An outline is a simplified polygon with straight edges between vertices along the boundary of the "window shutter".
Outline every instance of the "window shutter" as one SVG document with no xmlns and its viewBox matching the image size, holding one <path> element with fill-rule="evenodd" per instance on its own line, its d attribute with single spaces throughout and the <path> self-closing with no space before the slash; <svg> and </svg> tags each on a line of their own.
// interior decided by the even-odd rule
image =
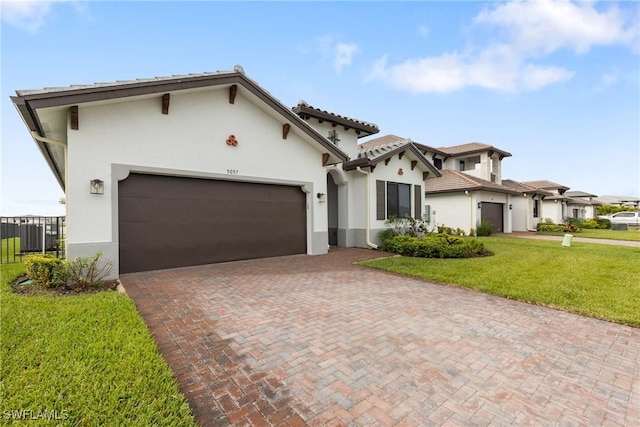
<svg viewBox="0 0 640 427">
<path fill-rule="evenodd" d="M 417 219 L 421 219 L 422 217 L 422 201 L 421 186 L 419 185 L 414 185 L 414 204 L 415 202 L 414 211 L 414 218 Z"/>
<path fill-rule="evenodd" d="M 385 209 L 386 205 L 385 194 L 385 181 L 380 180 L 376 180 L 376 191 L 377 209 L 376 207 L 377 215 L 377 220 L 385 220 Z"/>
</svg>

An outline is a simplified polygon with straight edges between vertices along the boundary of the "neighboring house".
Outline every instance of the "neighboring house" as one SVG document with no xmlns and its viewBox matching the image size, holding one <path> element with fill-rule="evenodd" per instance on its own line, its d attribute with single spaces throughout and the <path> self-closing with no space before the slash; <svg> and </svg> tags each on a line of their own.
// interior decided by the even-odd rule
<svg viewBox="0 0 640 427">
<path fill-rule="evenodd" d="M 513 197 L 512 200 L 513 209 L 512 216 L 512 231 L 535 231 L 537 224 L 541 222 L 544 217 L 544 198 L 553 195 L 551 192 L 541 189 L 513 180 L 506 179 L 502 181 L 502 185 L 506 186 L 519 193 L 519 196 Z"/>
<path fill-rule="evenodd" d="M 623 206 L 635 207 L 636 208 L 640 207 L 640 198 L 634 197 L 619 196 L 607 195 L 602 195 L 604 196 L 599 196 L 594 200 L 602 205 Z"/>
<path fill-rule="evenodd" d="M 569 209 L 569 205 L 572 199 L 565 194 L 569 187 L 547 180 L 538 180 L 534 181 L 526 181 L 521 183 L 537 189 L 547 191 L 552 194 L 544 197 L 542 209 L 543 213 L 542 216 L 543 221 L 549 220 L 557 224 L 563 223 L 565 218 L 571 215 L 571 210 Z"/>
<path fill-rule="evenodd" d="M 99 251 L 115 264 L 114 277 L 121 273 L 292 254 L 326 254 L 329 242 L 343 246 L 367 246 L 384 226 L 384 219 L 393 213 L 422 215 L 424 180 L 440 174 L 411 142 L 382 153 L 362 153 L 357 150 L 357 138 L 379 132 L 376 125 L 332 114 L 302 104 L 290 110 L 237 68 L 231 71 L 37 90 L 20 91 L 11 99 L 66 195 L 67 257 L 90 256 Z"/>
<path fill-rule="evenodd" d="M 454 228 L 459 228 L 468 233 L 471 229 L 475 229 L 480 221 L 489 221 L 497 232 L 512 232 L 512 197 L 522 196 L 519 192 L 501 184 L 501 161 L 512 154 L 489 145 L 475 142 L 456 146 L 435 148 L 394 135 L 387 135 L 367 141 L 361 145 L 362 149 L 380 149 L 402 143 L 412 143 L 431 161 L 437 169 L 441 169 L 441 178 L 425 180 L 425 217 L 432 227 L 443 225 Z"/>
<path fill-rule="evenodd" d="M 351 134 L 344 132 L 344 122 L 353 120 L 310 106 L 302 100 L 293 110 L 313 127 L 330 139 L 352 158 L 340 166 L 329 167 L 327 177 L 328 220 L 329 224 L 329 244 L 341 246 L 352 246 L 365 247 L 379 244 L 378 233 L 388 227 L 385 223 L 390 216 L 397 216 L 422 218 L 423 208 L 424 183 L 441 175 L 433 165 L 411 141 L 398 141 L 383 146 L 370 148 L 365 144 L 358 145 L 358 138 L 371 135 L 372 132 L 358 131 Z M 355 121 L 360 127 L 367 126 L 365 122 Z"/>
<path fill-rule="evenodd" d="M 572 200 L 568 200 L 568 211 L 571 217 L 585 220 L 597 218 L 597 207 L 603 204 L 596 200 L 597 195 L 592 194 L 581 191 L 568 191 L 564 194 Z"/>
</svg>

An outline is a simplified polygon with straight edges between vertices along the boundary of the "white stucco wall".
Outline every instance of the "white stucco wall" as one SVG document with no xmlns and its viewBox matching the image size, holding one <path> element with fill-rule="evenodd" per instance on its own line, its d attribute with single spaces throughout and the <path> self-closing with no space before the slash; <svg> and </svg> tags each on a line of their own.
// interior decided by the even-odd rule
<svg viewBox="0 0 640 427">
<path fill-rule="evenodd" d="M 314 240 L 314 233 L 327 233 L 327 205 L 317 200 L 316 193 L 326 193 L 326 171 L 322 164 L 322 152 L 302 137 L 293 125 L 285 141 L 282 137 L 282 124 L 286 121 L 267 113 L 243 95 L 243 89 L 239 88 L 234 104 L 228 103 L 228 90 L 223 87 L 196 92 L 171 94 L 169 115 L 161 114 L 161 96 L 105 104 L 79 105 L 79 130 L 68 130 L 67 225 L 67 242 L 71 255 L 80 254 L 84 246 L 88 252 L 101 244 L 112 247 L 118 240 L 117 196 L 118 177 L 122 170 L 143 171 L 156 170 L 161 173 L 179 176 L 202 176 L 220 179 L 278 183 L 301 186 L 307 191 L 308 227 L 308 253 L 321 253 L 323 245 Z M 89 195 L 89 181 L 95 178 L 105 181 L 104 195 Z M 236 146 L 228 146 L 225 141 L 232 133 L 240 143 Z"/>
<path fill-rule="evenodd" d="M 432 194 L 427 194 L 424 203 L 430 206 L 431 214 L 431 219 L 430 223 L 433 227 L 444 226 L 463 229 L 468 234 L 471 228 L 475 229 L 479 216 L 479 211 L 477 208 L 478 198 L 476 192 L 469 192 L 468 195 L 463 192 L 458 193 Z"/>
<path fill-rule="evenodd" d="M 337 132 L 339 141 L 335 145 L 349 155 L 354 160 L 357 156 L 358 150 L 357 152 L 358 139 L 354 129 L 344 130 L 344 126 L 339 126 L 333 127 L 331 123 L 326 121 L 321 122 L 320 124 L 317 118 L 312 117 L 306 121 L 311 126 L 323 136 L 328 138 L 330 132 L 335 131 Z"/>
<path fill-rule="evenodd" d="M 562 223 L 564 219 L 562 209 L 563 205 L 561 201 L 555 200 L 546 200 L 542 202 L 543 206 L 543 212 L 539 221 L 543 222 L 549 219 L 554 223 L 558 224 Z"/>
</svg>

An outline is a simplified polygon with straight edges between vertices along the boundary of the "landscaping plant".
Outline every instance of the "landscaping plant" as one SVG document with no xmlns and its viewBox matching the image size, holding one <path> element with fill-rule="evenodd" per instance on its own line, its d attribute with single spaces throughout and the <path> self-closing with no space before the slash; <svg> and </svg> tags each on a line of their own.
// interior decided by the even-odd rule
<svg viewBox="0 0 640 427">
<path fill-rule="evenodd" d="M 110 274 L 113 267 L 113 261 L 101 259 L 102 254 L 99 252 L 90 257 L 79 257 L 72 260 L 67 263 L 67 268 L 69 272 L 70 280 L 77 286 L 84 288 L 97 285 Z"/>
</svg>

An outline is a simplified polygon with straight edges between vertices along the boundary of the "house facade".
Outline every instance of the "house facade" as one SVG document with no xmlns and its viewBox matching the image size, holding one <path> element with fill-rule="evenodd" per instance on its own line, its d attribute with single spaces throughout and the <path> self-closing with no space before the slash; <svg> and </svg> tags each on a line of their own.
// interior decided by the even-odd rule
<svg viewBox="0 0 640 427">
<path fill-rule="evenodd" d="M 513 206 L 514 198 L 522 196 L 520 192 L 502 184 L 501 161 L 512 154 L 492 146 L 475 142 L 456 146 L 436 148 L 394 135 L 385 135 L 362 144 L 362 149 L 379 149 L 401 143 L 412 143 L 440 172 L 440 177 L 425 180 L 425 218 L 434 231 L 440 225 L 462 230 L 467 233 L 476 228 L 479 222 L 486 221 L 492 224 L 495 231 L 510 233 L 513 228 Z"/>
<path fill-rule="evenodd" d="M 68 259 L 101 253 L 115 264 L 114 274 L 291 254 L 326 254 L 329 243 L 344 246 L 375 246 L 375 235 L 384 225 L 380 212 L 384 206 L 384 215 L 408 204 L 413 214 L 422 213 L 422 194 L 426 175 L 436 176 L 440 174 L 413 145 L 382 156 L 357 152 L 357 138 L 379 132 L 376 125 L 322 111 L 304 104 L 289 109 L 246 75 L 240 66 L 230 71 L 17 92 L 12 101 L 65 193 L 68 226 L 66 246 Z"/>
</svg>

